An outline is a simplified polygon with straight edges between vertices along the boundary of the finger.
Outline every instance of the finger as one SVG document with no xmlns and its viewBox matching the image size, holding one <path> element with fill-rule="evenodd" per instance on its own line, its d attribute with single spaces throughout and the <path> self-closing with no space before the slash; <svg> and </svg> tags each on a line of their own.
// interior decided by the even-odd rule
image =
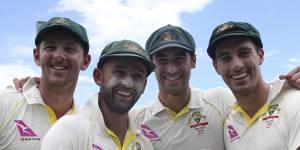
<svg viewBox="0 0 300 150">
<path fill-rule="evenodd" d="M 291 75 L 290 79 L 292 82 L 296 82 L 300 77 L 300 72 L 298 72 L 294 73 L 293 75 Z"/>
<path fill-rule="evenodd" d="M 288 77 L 292 77 L 295 73 L 296 74 L 300 72 L 300 67 L 299 66 L 294 68 L 290 71 L 289 72 L 287 75 Z"/>
<path fill-rule="evenodd" d="M 281 80 L 288 80 L 288 79 L 287 75 L 280 75 L 279 78 Z"/>
<path fill-rule="evenodd" d="M 39 84 L 40 81 L 40 77 L 34 77 L 34 81 Z"/>
<path fill-rule="evenodd" d="M 21 87 L 19 79 L 15 78 L 13 80 L 14 85 L 17 90 L 21 92 L 22 90 L 22 85 Z"/>
</svg>

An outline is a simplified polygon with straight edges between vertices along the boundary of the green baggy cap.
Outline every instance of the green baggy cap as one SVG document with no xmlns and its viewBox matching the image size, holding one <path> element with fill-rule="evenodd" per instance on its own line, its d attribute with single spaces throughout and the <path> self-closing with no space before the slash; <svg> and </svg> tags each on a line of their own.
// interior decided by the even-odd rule
<svg viewBox="0 0 300 150">
<path fill-rule="evenodd" d="M 209 44 L 207 50 L 208 55 L 213 59 L 215 59 L 215 52 L 216 44 L 220 41 L 224 40 L 225 38 L 234 37 L 248 37 L 252 39 L 257 43 L 260 48 L 264 47 L 263 46 L 259 32 L 254 26 L 249 23 L 245 22 L 238 22 L 230 21 L 228 22 L 227 22 L 217 26 L 213 31 L 209 41 Z"/>
<path fill-rule="evenodd" d="M 56 17 L 54 17 L 47 22 L 43 23 L 38 30 L 35 40 L 35 45 L 37 46 L 41 41 L 41 40 L 45 33 L 52 30 L 61 29 L 65 30 L 70 32 L 79 38 L 82 43 L 84 49 L 87 54 L 89 51 L 89 41 L 87 36 L 86 29 L 81 25 L 75 22 L 68 18 Z"/>
<path fill-rule="evenodd" d="M 149 76 L 152 72 L 154 70 L 155 66 L 151 61 L 149 58 L 149 57 L 145 50 L 137 43 L 133 41 L 129 40 L 123 40 L 119 41 L 115 41 L 108 44 L 102 51 L 98 62 L 97 67 L 100 68 L 102 67 L 105 59 L 115 57 L 128 57 L 137 58 L 145 63 L 147 70 L 147 76 Z"/>
<path fill-rule="evenodd" d="M 163 27 L 162 27 L 157 30 L 151 34 L 146 43 L 146 50 L 148 54 L 150 56 L 156 52 L 166 48 L 173 47 L 183 48 L 184 49 L 190 52 L 194 53 L 195 49 L 195 43 L 193 37 L 185 30 L 180 27 L 176 26 L 168 25 Z"/>
</svg>

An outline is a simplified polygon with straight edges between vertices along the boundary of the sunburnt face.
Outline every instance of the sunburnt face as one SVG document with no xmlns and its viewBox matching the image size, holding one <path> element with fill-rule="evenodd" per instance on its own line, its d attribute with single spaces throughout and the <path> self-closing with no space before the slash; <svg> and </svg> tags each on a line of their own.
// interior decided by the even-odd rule
<svg viewBox="0 0 300 150">
<path fill-rule="evenodd" d="M 83 49 L 78 38 L 74 37 L 71 33 L 61 30 L 56 31 L 50 31 L 44 35 L 38 48 L 34 50 L 34 55 L 35 61 L 37 65 L 41 66 L 42 72 L 42 80 L 46 81 L 46 83 L 55 87 L 59 86 L 63 86 L 69 84 L 76 84 L 80 70 L 85 70 L 88 66 L 90 62 L 90 56 L 84 53 Z"/>
<path fill-rule="evenodd" d="M 179 48 L 168 48 L 159 51 L 153 54 L 152 59 L 153 63 L 156 65 L 155 72 L 156 78 L 158 82 L 159 88 L 160 91 L 175 95 L 183 92 L 187 89 L 189 88 L 189 78 L 190 80 L 191 69 L 195 67 L 196 62 L 196 58 L 194 54 L 189 54 L 186 50 Z"/>
<path fill-rule="evenodd" d="M 123 58 L 119 57 L 117 60 L 112 58 L 108 58 L 104 63 L 103 67 L 100 69 L 96 68 L 94 71 L 94 79 L 97 84 L 101 86 L 101 97 L 111 111 L 121 114 L 127 113 L 133 106 L 137 101 L 141 95 L 144 91 L 146 84 L 146 78 L 147 74 L 146 65 L 141 61 L 135 58 Z"/>
<path fill-rule="evenodd" d="M 218 44 L 216 47 L 216 58 L 214 62 L 214 66 L 216 70 L 222 77 L 225 82 L 230 88 L 234 93 L 241 94 L 246 94 L 252 91 L 258 84 L 258 82 L 262 80 L 260 69 L 260 65 L 262 64 L 263 60 L 263 56 L 264 54 L 263 49 L 256 50 L 254 43 L 249 39 L 239 37 L 241 38 L 232 38 L 226 39 Z"/>
</svg>

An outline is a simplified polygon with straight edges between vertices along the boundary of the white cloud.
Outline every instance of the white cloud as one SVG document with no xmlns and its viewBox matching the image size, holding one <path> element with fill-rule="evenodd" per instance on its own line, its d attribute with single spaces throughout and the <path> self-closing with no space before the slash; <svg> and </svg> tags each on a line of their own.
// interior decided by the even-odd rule
<svg viewBox="0 0 300 150">
<path fill-rule="evenodd" d="M 181 25 L 180 13 L 189 12 L 187 13 L 199 11 L 213 0 L 138 0 L 60 0 L 57 7 L 51 10 L 60 12 L 71 11 L 77 12 L 83 19 L 83 25 L 87 28 L 90 39 L 90 42 L 95 52 L 99 53 L 99 49 L 103 48 L 107 43 L 113 40 L 130 39 L 139 42 L 143 47 L 147 38 L 152 32 L 160 27 L 168 24 Z"/>
<path fill-rule="evenodd" d="M 300 63 L 300 59 L 294 58 L 289 58 L 288 61 L 290 63 Z"/>
<path fill-rule="evenodd" d="M 27 76 L 37 76 L 37 70 L 28 65 L 26 65 L 19 63 L 21 64 L 1 64 L 0 67 L 1 72 L 0 73 L 0 89 L 6 88 L 8 85 L 12 85 L 13 84 L 12 80 L 15 78 L 23 78 Z"/>
</svg>

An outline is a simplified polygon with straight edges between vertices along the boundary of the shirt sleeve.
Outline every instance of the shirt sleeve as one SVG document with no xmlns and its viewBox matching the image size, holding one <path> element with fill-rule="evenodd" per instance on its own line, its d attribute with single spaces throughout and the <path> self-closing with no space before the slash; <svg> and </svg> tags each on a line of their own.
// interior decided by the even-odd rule
<svg viewBox="0 0 300 150">
<path fill-rule="evenodd" d="M 289 140 L 288 138 L 289 144 L 289 150 L 295 150 L 299 147 L 300 150 L 300 90 L 292 89 L 284 96 L 286 103 L 286 107 L 285 109 L 287 110 L 285 115 L 290 116 L 288 117 L 289 135 Z"/>
<path fill-rule="evenodd" d="M 77 115 L 67 115 L 58 120 L 50 129 L 45 136 L 42 142 L 41 149 L 42 150 L 71 150 L 69 149 L 75 150 L 79 150 L 84 149 L 84 142 L 85 137 L 82 130 L 86 129 L 81 127 L 80 126 L 80 122 L 81 122 Z M 84 122 L 86 121 L 81 121 Z"/>
</svg>

